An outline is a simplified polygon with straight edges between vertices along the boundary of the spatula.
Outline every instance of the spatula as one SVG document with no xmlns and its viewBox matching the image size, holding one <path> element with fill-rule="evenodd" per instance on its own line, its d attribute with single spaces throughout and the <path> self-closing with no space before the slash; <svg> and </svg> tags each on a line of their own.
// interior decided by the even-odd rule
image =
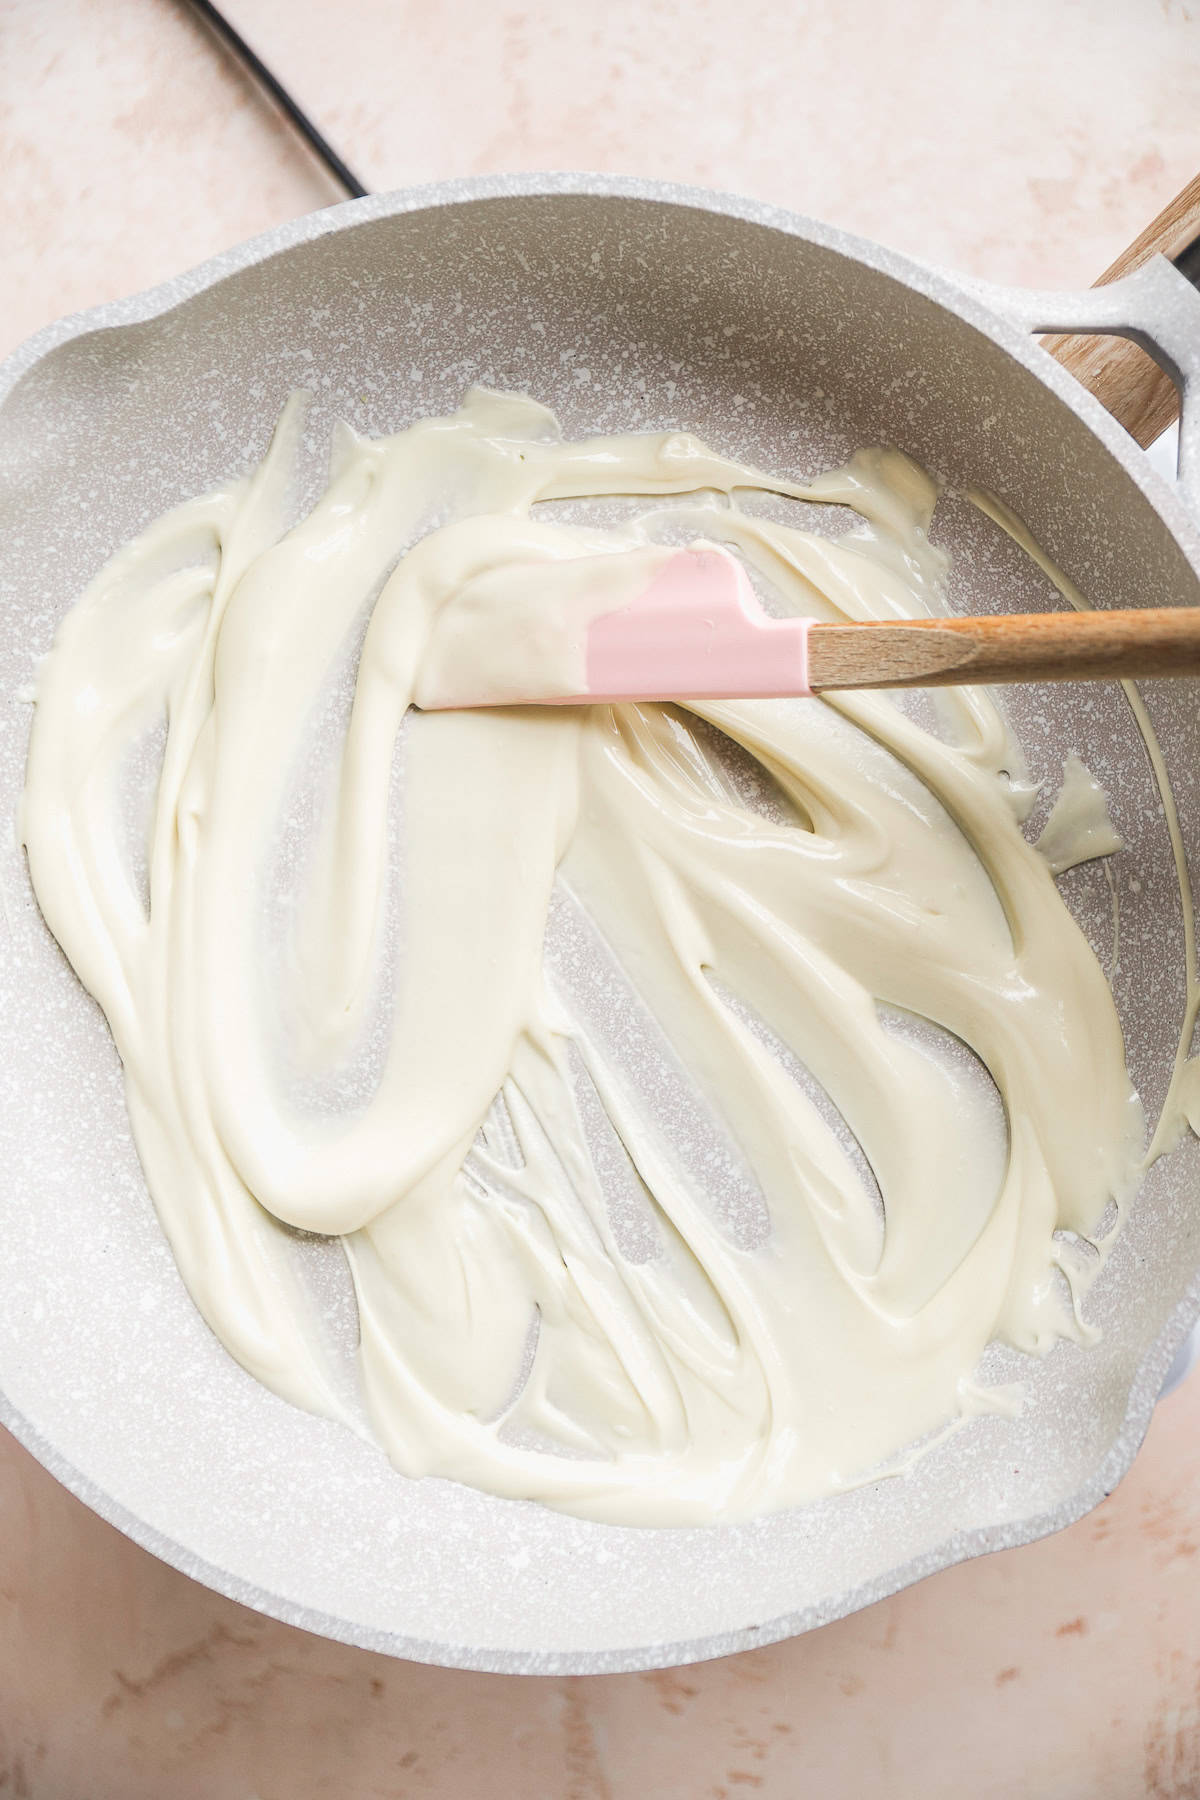
<svg viewBox="0 0 1200 1800">
<path fill-rule="evenodd" d="M 1200 607 L 908 619 L 836 624 L 805 618 L 776 619 L 765 614 L 740 563 L 716 546 L 694 545 L 667 559 L 632 603 L 580 616 L 570 663 L 583 686 L 554 680 L 569 662 L 531 659 L 527 676 L 511 632 L 495 662 L 478 646 L 459 674 L 452 665 L 418 702 L 430 710 L 498 705 L 807 696 L 830 690 L 1193 675 L 1200 672 Z M 485 622 L 487 630 L 506 631 L 502 614 Z"/>
</svg>

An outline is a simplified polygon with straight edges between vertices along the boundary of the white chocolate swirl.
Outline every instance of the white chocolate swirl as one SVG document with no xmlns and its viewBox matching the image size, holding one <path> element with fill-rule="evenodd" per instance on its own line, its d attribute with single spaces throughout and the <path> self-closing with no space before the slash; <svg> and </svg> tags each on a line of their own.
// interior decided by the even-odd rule
<svg viewBox="0 0 1200 1800">
<path fill-rule="evenodd" d="M 710 538 L 740 555 L 769 607 L 831 619 L 910 616 L 940 609 L 944 559 L 928 540 L 934 485 L 900 455 L 870 451 L 806 488 L 735 465 L 683 434 L 562 442 L 551 415 L 530 400 L 473 390 L 460 412 L 377 442 L 340 434 L 329 487 L 306 518 L 281 530 L 299 408 L 293 403 L 259 472 L 168 514 L 112 560 L 65 619 L 39 675 L 22 822 L 43 915 L 108 1020 L 125 1065 L 129 1110 L 151 1194 L 197 1306 L 243 1366 L 299 1405 L 344 1414 L 283 1227 L 344 1236 L 359 1308 L 361 1381 L 372 1428 L 396 1466 L 622 1523 L 705 1523 L 795 1504 L 857 1479 L 986 1399 L 970 1377 L 992 1338 L 1038 1353 L 1081 1328 L 1056 1288 L 1057 1229 L 1087 1234 L 1137 1178 L 1142 1125 L 1104 973 L 1018 823 L 1005 777 L 1015 752 L 992 701 L 973 689 L 947 696 L 953 744 L 879 694 L 816 701 L 428 714 L 410 709 L 441 604 L 476 579 L 503 605 L 506 567 Z M 731 502 L 747 489 L 852 507 L 863 523 L 836 540 Z M 657 495 L 650 512 L 602 526 L 532 514 L 537 502 Z M 142 891 L 125 811 L 131 768 L 158 750 Z"/>
</svg>

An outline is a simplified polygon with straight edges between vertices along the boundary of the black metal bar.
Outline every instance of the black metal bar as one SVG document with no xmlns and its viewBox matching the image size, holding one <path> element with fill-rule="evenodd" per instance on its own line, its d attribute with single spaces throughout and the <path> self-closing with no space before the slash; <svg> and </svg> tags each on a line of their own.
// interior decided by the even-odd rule
<svg viewBox="0 0 1200 1800">
<path fill-rule="evenodd" d="M 1173 258 L 1175 267 L 1196 287 L 1200 289 L 1200 237 Z"/>
<path fill-rule="evenodd" d="M 199 15 L 242 63 L 267 94 L 273 99 L 324 165 L 351 197 L 364 197 L 368 192 L 337 152 L 267 66 L 210 0 L 187 0 L 193 11 Z"/>
</svg>

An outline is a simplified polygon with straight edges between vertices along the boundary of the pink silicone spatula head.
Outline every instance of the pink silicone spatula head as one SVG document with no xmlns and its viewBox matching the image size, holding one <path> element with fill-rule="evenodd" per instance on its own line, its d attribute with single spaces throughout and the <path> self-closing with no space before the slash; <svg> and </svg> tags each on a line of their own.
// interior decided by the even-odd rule
<svg viewBox="0 0 1200 1800">
<path fill-rule="evenodd" d="M 628 606 L 596 616 L 588 625 L 586 647 L 587 690 L 578 699 L 616 701 L 667 697 L 686 698 L 757 697 L 782 694 L 808 695 L 808 619 L 774 620 L 763 611 L 739 562 L 715 546 L 697 545 L 683 550 L 663 564 L 646 589 Z"/>
</svg>

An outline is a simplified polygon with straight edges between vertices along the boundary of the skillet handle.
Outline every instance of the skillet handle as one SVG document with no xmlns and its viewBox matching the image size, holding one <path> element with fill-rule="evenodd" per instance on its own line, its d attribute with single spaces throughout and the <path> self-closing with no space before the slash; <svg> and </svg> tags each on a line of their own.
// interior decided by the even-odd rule
<svg viewBox="0 0 1200 1800">
<path fill-rule="evenodd" d="M 1084 333 L 1128 339 L 1148 352 L 1178 389 L 1181 413 L 1177 475 L 1179 495 L 1200 519 L 1200 294 L 1185 275 L 1163 256 L 1155 255 L 1133 272 L 1103 286 L 1080 292 L 1043 292 L 1020 289 L 979 289 L 1010 318 L 1033 333 Z"/>
<path fill-rule="evenodd" d="M 1111 412 L 1145 449 L 1177 418 L 1179 407 L 1175 384 L 1136 344 L 1107 337 L 1049 337 L 1043 346 Z M 1200 277 L 1200 179 L 1199 175 L 1183 189 L 1122 254 L 1100 276 L 1094 286 L 1103 287 L 1136 270 L 1156 254 L 1162 254 L 1195 281 Z"/>
</svg>

